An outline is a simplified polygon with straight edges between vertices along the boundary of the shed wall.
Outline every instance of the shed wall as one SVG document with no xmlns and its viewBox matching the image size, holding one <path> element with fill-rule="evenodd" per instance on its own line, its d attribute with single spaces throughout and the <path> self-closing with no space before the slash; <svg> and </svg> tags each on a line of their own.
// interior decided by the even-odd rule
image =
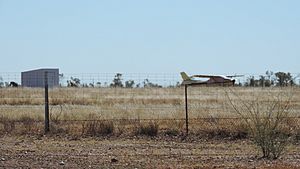
<svg viewBox="0 0 300 169">
<path fill-rule="evenodd" d="M 57 69 L 37 69 L 39 70 L 35 70 L 24 72 L 21 73 L 21 83 L 23 87 L 44 87 L 45 85 L 45 79 L 44 81 L 45 76 L 45 72 L 47 72 L 48 78 L 48 86 L 50 87 L 54 87 L 59 86 L 59 70 Z"/>
</svg>

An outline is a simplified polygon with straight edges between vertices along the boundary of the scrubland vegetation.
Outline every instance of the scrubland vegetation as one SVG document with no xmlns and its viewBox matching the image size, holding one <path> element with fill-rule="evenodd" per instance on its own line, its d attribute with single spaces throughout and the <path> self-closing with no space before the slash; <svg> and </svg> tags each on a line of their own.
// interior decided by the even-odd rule
<svg viewBox="0 0 300 169">
<path fill-rule="evenodd" d="M 106 134 L 116 134 L 141 133 L 132 130 L 144 123 L 156 128 L 159 130 L 156 134 L 164 131 L 179 134 L 183 134 L 185 128 L 184 89 L 179 88 L 66 88 L 57 88 L 51 89 L 49 94 L 51 123 L 51 128 L 58 128 L 68 134 L 85 134 L 91 135 L 96 132 L 86 128 L 103 128 L 104 124 L 110 124 L 111 128 Z M 232 88 L 212 87 L 191 87 L 188 94 L 189 110 L 189 116 L 191 133 L 197 134 L 212 135 L 212 134 L 229 136 L 234 135 L 246 135 L 250 133 L 246 130 L 248 121 L 242 119 L 265 118 L 272 118 L 278 115 L 277 109 L 283 108 L 279 106 L 286 106 L 287 110 L 280 114 L 280 119 L 285 119 L 285 123 L 291 126 L 288 132 L 293 134 L 297 133 L 298 121 L 300 106 L 300 89 L 288 87 L 282 88 L 250 88 L 236 87 Z M 20 88 L 1 88 L 0 93 L 1 97 L 0 104 L 1 131 L 18 133 L 20 129 L 24 130 L 26 128 L 20 126 L 28 124 L 33 126 L 29 127 L 31 133 L 43 132 L 42 124 L 44 117 L 44 93 L 43 89 Z M 257 110 L 256 114 L 251 111 Z"/>
<path fill-rule="evenodd" d="M 290 154 L 293 147 L 297 146 L 300 136 L 299 118 L 300 102 L 300 89 L 296 87 L 275 87 L 269 88 L 237 87 L 228 88 L 220 87 L 190 87 L 188 91 L 189 127 L 191 132 L 186 137 L 185 128 L 184 89 L 179 87 L 171 88 L 81 88 L 62 87 L 49 89 L 50 111 L 50 132 L 47 136 L 78 140 L 90 138 L 101 139 L 129 139 L 136 138 L 155 139 L 160 144 L 160 140 L 172 140 L 188 142 L 213 140 L 222 142 L 247 142 L 247 151 L 251 148 L 251 159 L 258 159 L 262 157 L 269 159 L 279 159 L 284 154 Z M 38 138 L 44 134 L 44 90 L 29 88 L 0 88 L 0 133 L 5 137 L 33 136 Z"/>
</svg>

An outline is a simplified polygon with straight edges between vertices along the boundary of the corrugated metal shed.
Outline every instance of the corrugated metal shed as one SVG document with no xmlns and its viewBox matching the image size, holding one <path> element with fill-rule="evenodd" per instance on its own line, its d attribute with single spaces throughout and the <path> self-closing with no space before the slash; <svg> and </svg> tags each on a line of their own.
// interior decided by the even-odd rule
<svg viewBox="0 0 300 169">
<path fill-rule="evenodd" d="M 59 86 L 59 69 L 55 68 L 42 68 L 44 69 L 39 69 L 27 71 L 21 73 L 21 85 L 24 87 L 44 87 L 45 85 L 45 74 L 47 71 L 48 82 L 48 86 L 50 87 L 54 87 Z"/>
</svg>

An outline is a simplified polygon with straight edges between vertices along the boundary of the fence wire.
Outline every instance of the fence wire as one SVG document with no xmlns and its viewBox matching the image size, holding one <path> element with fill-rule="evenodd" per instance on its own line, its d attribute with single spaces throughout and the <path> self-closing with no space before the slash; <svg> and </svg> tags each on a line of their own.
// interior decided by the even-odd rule
<svg viewBox="0 0 300 169">
<path fill-rule="evenodd" d="M 155 121 L 166 127 L 177 125 L 184 129 L 185 111 L 185 107 L 184 88 L 180 86 L 180 76 L 173 74 L 122 74 L 118 82 L 114 81 L 116 74 L 112 73 L 104 73 L 100 74 L 64 74 L 59 77 L 60 85 L 49 89 L 50 116 L 52 121 L 69 122 L 112 121 L 119 123 L 127 121 L 127 124 L 135 124 L 139 122 L 148 122 Z M 188 110 L 191 128 L 197 130 L 202 130 L 206 128 L 225 128 L 239 127 L 237 121 L 243 121 L 229 101 L 238 102 L 242 100 L 248 102 L 255 101 L 256 98 L 260 98 L 261 102 L 270 103 L 274 102 L 278 95 L 286 95 L 292 93 L 291 106 L 288 117 L 295 126 L 299 126 L 300 94 L 300 89 L 288 87 L 282 88 L 277 87 L 273 88 L 237 87 L 232 88 L 220 87 L 189 87 L 188 94 Z M 43 87 L 38 88 L 24 87 L 5 87 L 0 88 L 0 116 L 3 124 L 7 120 L 19 123 L 24 123 L 24 117 L 32 118 L 31 122 L 39 123 L 44 121 L 44 109 L 45 95 Z M 8 83 L 12 81 L 20 82 L 20 76 L 16 74 L 8 74 L 0 74 L 2 82 Z M 76 82 L 79 78 L 79 85 L 71 87 L 70 82 Z M 120 82 L 123 86 L 116 86 L 110 85 Z M 126 84 L 130 80 L 134 81 L 134 85 Z M 44 80 L 42 76 L 33 80 Z M 237 94 L 230 98 L 233 92 Z M 166 125 L 170 121 L 175 123 Z"/>
</svg>

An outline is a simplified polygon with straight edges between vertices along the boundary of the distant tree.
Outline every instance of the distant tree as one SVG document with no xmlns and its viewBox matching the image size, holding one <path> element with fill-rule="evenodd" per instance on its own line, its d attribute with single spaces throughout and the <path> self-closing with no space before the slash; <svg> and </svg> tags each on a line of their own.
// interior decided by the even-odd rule
<svg viewBox="0 0 300 169">
<path fill-rule="evenodd" d="M 270 87 L 274 85 L 274 81 L 272 80 L 266 79 L 264 83 L 265 88 L 266 87 Z"/>
<path fill-rule="evenodd" d="M 9 87 L 18 87 L 19 86 L 18 83 L 17 83 L 13 81 L 12 80 L 9 84 Z"/>
<path fill-rule="evenodd" d="M 74 78 L 72 76 L 70 80 L 67 80 L 67 86 L 70 87 L 79 87 L 80 85 L 80 79 L 78 78 Z"/>
<path fill-rule="evenodd" d="M 89 87 L 94 88 L 95 87 L 94 83 L 89 83 Z"/>
<path fill-rule="evenodd" d="M 249 79 L 249 86 L 254 87 L 255 87 L 255 80 L 254 76 L 251 76 Z"/>
<path fill-rule="evenodd" d="M 282 72 L 277 72 L 276 74 L 275 72 L 276 79 L 277 77 L 276 81 L 277 79 L 276 85 L 281 87 L 286 86 L 293 84 L 294 84 L 292 76 L 288 71 L 288 73 Z"/>
<path fill-rule="evenodd" d="M 254 76 L 251 76 L 247 79 L 247 83 L 246 81 L 245 86 L 254 87 L 260 86 L 259 85 L 259 80 L 256 80 Z"/>
<path fill-rule="evenodd" d="M 97 82 L 96 85 L 96 87 L 101 87 L 101 82 Z"/>
<path fill-rule="evenodd" d="M 259 83 L 259 86 L 264 87 L 265 87 L 266 81 L 266 80 L 265 76 L 262 76 L 261 74 L 259 81 L 258 79 Z"/>
<path fill-rule="evenodd" d="M 263 87 L 270 87 L 275 85 L 278 86 L 286 86 L 291 85 L 291 86 L 295 85 L 295 80 L 290 73 L 280 72 L 274 73 L 271 71 L 266 71 L 265 75 L 263 75 L 259 76 L 259 79 L 255 79 L 255 77 L 254 76 L 250 76 L 245 84 L 245 86 L 258 87 L 258 86 Z"/>
<path fill-rule="evenodd" d="M 114 78 L 112 84 L 111 82 L 110 87 L 123 87 L 122 79 L 123 81 L 122 77 L 122 74 L 121 73 L 117 73 Z"/>
<path fill-rule="evenodd" d="M 4 87 L 4 84 L 3 79 L 0 75 L 0 88 Z"/>
<path fill-rule="evenodd" d="M 266 74 L 266 79 L 269 80 L 270 80 L 271 84 L 274 85 L 274 78 L 275 80 L 274 76 L 274 72 L 272 71 L 266 71 L 265 76 Z"/>
<path fill-rule="evenodd" d="M 129 80 L 125 82 L 125 87 L 128 88 L 133 88 L 135 83 L 133 80 Z"/>
<path fill-rule="evenodd" d="M 291 86 L 295 86 L 296 84 L 295 80 L 293 78 L 290 80 L 290 84 Z"/>
<path fill-rule="evenodd" d="M 274 85 L 276 83 L 274 82 L 276 78 L 274 77 L 274 73 L 271 71 L 266 71 L 265 76 L 265 82 L 264 86 L 266 87 L 270 87 Z"/>
<path fill-rule="evenodd" d="M 62 86 L 63 86 L 64 74 L 59 74 L 59 85 Z"/>
</svg>

